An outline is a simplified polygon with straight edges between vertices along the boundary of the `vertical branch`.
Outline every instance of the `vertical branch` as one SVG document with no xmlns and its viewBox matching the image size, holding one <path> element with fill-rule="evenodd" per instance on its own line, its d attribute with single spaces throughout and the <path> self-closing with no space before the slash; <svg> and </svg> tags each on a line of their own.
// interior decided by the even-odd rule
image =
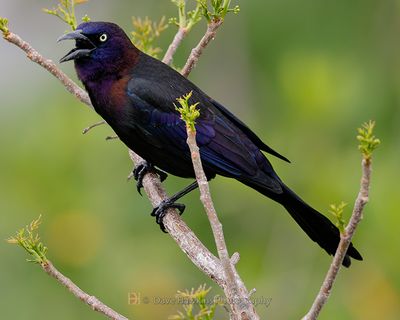
<svg viewBox="0 0 400 320">
<path fill-rule="evenodd" d="M 321 310 L 329 298 L 331 291 L 350 243 L 357 227 L 362 218 L 363 210 L 365 205 L 368 201 L 371 170 L 371 161 L 363 159 L 362 164 L 362 176 L 360 190 L 356 200 L 351 218 L 347 227 L 341 237 L 337 250 L 332 262 L 317 296 L 313 303 L 313 304 L 308 313 L 303 318 L 303 320 L 310 320 L 317 319 Z"/>
<path fill-rule="evenodd" d="M 163 62 L 168 65 L 170 65 L 172 61 L 174 55 L 179 46 L 188 33 L 190 32 L 191 28 L 201 20 L 201 15 L 202 11 L 201 8 L 201 4 L 198 2 L 195 9 L 187 14 L 186 9 L 186 0 L 173 0 L 172 2 L 176 4 L 178 8 L 178 16 L 179 21 L 177 23 L 175 18 L 171 20 L 178 26 L 178 30 L 173 39 L 166 52 L 162 61 Z"/>
<path fill-rule="evenodd" d="M 197 103 L 189 106 L 188 101 L 193 93 L 191 92 L 186 95 L 177 99 L 182 108 L 175 107 L 181 114 L 181 118 L 186 122 L 187 139 L 187 143 L 189 147 L 194 170 L 200 193 L 200 199 L 203 205 L 210 223 L 212 230 L 219 258 L 223 268 L 226 284 L 224 291 L 232 311 L 232 319 L 259 319 L 253 306 L 249 300 L 249 294 L 242 281 L 238 275 L 230 258 L 228 253 L 221 223 L 218 218 L 212 199 L 207 178 L 202 165 L 199 149 L 196 142 L 196 136 L 195 121 L 201 113 L 196 109 Z"/>
<path fill-rule="evenodd" d="M 224 270 L 224 274 L 226 281 L 226 290 L 228 294 L 227 297 L 232 296 L 236 296 L 238 291 L 235 281 L 233 269 L 226 246 L 221 222 L 219 220 L 214 207 L 210 192 L 208 183 L 202 165 L 200 157 L 199 149 L 196 143 L 196 131 L 189 128 L 187 128 L 187 135 L 188 133 L 187 143 L 190 149 L 194 169 L 200 192 L 200 199 L 208 216 L 214 237 L 219 258 L 220 259 Z"/>
<path fill-rule="evenodd" d="M 374 122 L 370 121 L 369 123 L 365 123 L 362 128 L 358 130 L 360 134 L 356 137 L 360 142 L 359 148 L 362 152 L 363 156 L 362 165 L 362 176 L 360 184 L 360 189 L 357 197 L 354 206 L 350 220 L 347 226 L 340 236 L 340 241 L 336 252 L 332 262 L 321 287 L 308 313 L 303 318 L 303 320 L 313 320 L 317 318 L 330 295 L 332 288 L 352 239 L 358 225 L 362 219 L 364 207 L 369 200 L 369 191 L 372 167 L 372 151 L 380 144 L 380 140 L 375 138 L 373 134 Z"/>
</svg>

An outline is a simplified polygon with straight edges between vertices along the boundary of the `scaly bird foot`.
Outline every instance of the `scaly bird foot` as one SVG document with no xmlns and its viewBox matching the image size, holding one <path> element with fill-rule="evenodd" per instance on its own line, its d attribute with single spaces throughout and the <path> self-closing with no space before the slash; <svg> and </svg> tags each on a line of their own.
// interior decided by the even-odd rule
<svg viewBox="0 0 400 320">
<path fill-rule="evenodd" d="M 156 218 L 156 223 L 159 224 L 160 228 L 163 232 L 167 233 L 167 232 L 163 223 L 163 219 L 165 216 L 167 209 L 172 208 L 176 209 L 178 210 L 180 215 L 184 212 L 185 208 L 185 205 L 183 204 L 172 202 L 171 199 L 166 199 L 161 202 L 159 206 L 155 207 L 151 213 L 151 216 L 155 216 Z"/>
<path fill-rule="evenodd" d="M 144 161 L 135 167 L 131 174 L 127 177 L 129 181 L 132 177 L 138 182 L 136 184 L 137 190 L 141 196 L 141 190 L 143 187 L 143 179 L 145 175 L 149 172 L 154 172 L 158 174 L 160 178 L 161 182 L 162 182 L 166 179 L 168 175 L 164 172 L 156 168 L 148 162 Z"/>
</svg>

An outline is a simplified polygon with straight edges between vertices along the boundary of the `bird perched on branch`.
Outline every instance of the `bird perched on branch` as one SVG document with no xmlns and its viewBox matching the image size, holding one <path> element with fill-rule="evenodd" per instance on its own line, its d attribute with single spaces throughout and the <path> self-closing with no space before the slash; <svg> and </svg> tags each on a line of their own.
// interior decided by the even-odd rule
<svg viewBox="0 0 400 320">
<path fill-rule="evenodd" d="M 78 26 L 77 30 L 62 36 L 59 40 L 72 39 L 76 41 L 76 47 L 63 57 L 60 62 L 74 60 L 77 74 L 87 90 L 95 110 L 113 129 L 123 143 L 147 161 L 134 171 L 140 191 L 142 176 L 149 170 L 156 170 L 163 179 L 167 175 L 161 171 L 177 176 L 187 178 L 195 178 L 190 153 L 186 141 L 187 136 L 185 125 L 174 105 L 177 98 L 192 92 L 189 103 L 198 103 L 200 115 L 196 122 L 197 141 L 205 173 L 209 180 L 219 175 L 236 179 L 282 205 L 311 239 L 316 242 L 331 255 L 335 254 L 340 238 L 339 230 L 324 216 L 307 204 L 288 187 L 279 178 L 263 151 L 288 162 L 286 158 L 268 146 L 245 124 L 222 105 L 210 97 L 190 81 L 167 65 L 145 54 L 135 47 L 122 29 L 115 24 L 106 22 L 86 22 Z M 152 211 L 163 230 L 162 220 L 168 207 L 174 207 L 183 212 L 185 206 L 175 201 L 197 187 L 198 183 L 194 182 Z M 350 257 L 362 261 L 361 254 L 351 244 L 342 265 L 350 266 Z"/>
</svg>

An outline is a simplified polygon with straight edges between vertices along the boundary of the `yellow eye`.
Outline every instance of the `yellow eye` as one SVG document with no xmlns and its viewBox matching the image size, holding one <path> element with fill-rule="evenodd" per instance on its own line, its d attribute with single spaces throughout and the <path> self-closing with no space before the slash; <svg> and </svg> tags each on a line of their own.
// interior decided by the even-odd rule
<svg viewBox="0 0 400 320">
<path fill-rule="evenodd" d="M 100 35 L 99 39 L 101 42 L 105 42 L 106 41 L 108 37 L 107 38 L 107 34 L 103 33 L 105 34 Z"/>
</svg>

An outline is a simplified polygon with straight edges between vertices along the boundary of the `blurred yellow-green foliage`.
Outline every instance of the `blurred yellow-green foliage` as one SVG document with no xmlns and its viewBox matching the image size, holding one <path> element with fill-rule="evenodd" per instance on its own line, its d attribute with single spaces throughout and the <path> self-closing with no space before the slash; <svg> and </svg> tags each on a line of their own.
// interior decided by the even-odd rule
<svg viewBox="0 0 400 320">
<path fill-rule="evenodd" d="M 354 0 L 321 1 L 313 0 L 253 0 L 240 2 L 241 11 L 237 16 L 230 15 L 190 77 L 200 87 L 243 119 L 270 145 L 293 161 L 290 165 L 270 157 L 281 178 L 316 208 L 327 213 L 330 203 L 346 202 L 352 204 L 358 191 L 360 174 L 360 155 L 357 149 L 356 128 L 369 119 L 377 120 L 376 134 L 383 142 L 374 155 L 371 199 L 354 241 L 364 258 L 364 262 L 354 262 L 350 269 L 342 271 L 320 319 L 400 319 L 400 216 L 399 212 L 400 116 L 400 1 Z M 147 199 L 138 195 L 133 183 L 126 183 L 126 177 L 132 166 L 124 146 L 118 141 L 105 142 L 104 137 L 112 133 L 105 125 L 86 135 L 80 134 L 83 128 L 99 120 L 98 116 L 76 100 L 46 72 L 26 59 L 20 49 L 0 40 L 0 239 L 5 239 L 42 213 L 41 237 L 49 250 L 47 256 L 63 272 L 81 287 L 132 319 L 165 319 L 182 307 L 168 301 L 177 291 L 211 282 L 192 265 L 168 235 L 163 234 L 149 215 L 151 208 Z M 233 180 L 218 178 L 211 182 L 211 188 L 231 252 L 240 251 L 241 257 L 238 268 L 248 287 L 258 289 L 254 297 L 271 299 L 269 306 L 258 304 L 257 309 L 264 319 L 298 319 L 305 313 L 318 290 L 330 261 L 325 252 L 308 239 L 283 208 Z M 25 263 L 26 253 L 2 241 L 0 245 L 0 295 L 1 319 L 98 319 L 102 318 L 71 295 L 35 265 Z M 9 18 L 11 30 L 21 35 L 46 56 L 56 61 L 70 49 L 70 44 L 57 44 L 55 40 L 67 28 L 56 19 L 43 14 L 40 8 L 53 6 L 53 1 L 0 0 L 0 15 Z M 131 16 L 155 18 L 175 16 L 175 7 L 167 0 L 127 1 L 93 0 L 78 8 L 78 16 L 88 13 L 93 20 L 115 21 L 128 32 L 132 31 Z M 209 225 L 195 193 L 182 200 L 188 206 L 183 218 L 209 247 L 214 247 Z M 197 25 L 178 51 L 174 64 L 180 66 L 205 29 L 203 21 Z M 165 185 L 171 194 L 189 182 L 170 176 Z M 176 31 L 171 25 L 162 36 L 160 46 L 165 49 Z M 72 64 L 63 64 L 61 68 L 76 80 Z M 140 304 L 128 304 L 131 297 L 139 297 Z M 221 308 L 218 319 L 227 318 Z M 214 284 L 212 294 L 220 294 Z"/>
</svg>

